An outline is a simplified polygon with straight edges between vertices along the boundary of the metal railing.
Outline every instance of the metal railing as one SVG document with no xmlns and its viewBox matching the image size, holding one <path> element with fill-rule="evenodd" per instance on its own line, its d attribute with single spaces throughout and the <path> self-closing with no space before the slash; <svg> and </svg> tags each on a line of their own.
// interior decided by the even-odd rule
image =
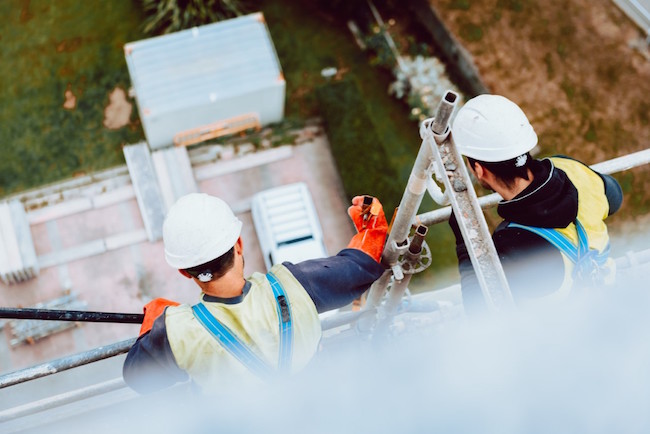
<svg viewBox="0 0 650 434">
<path fill-rule="evenodd" d="M 133 338 L 97 348 L 88 351 L 65 357 L 0 376 L 0 389 L 31 380 L 54 374 L 73 368 L 128 352 L 135 342 L 137 338 Z"/>
<path fill-rule="evenodd" d="M 0 412 L 0 423 L 2 423 L 40 412 L 52 409 L 76 402 L 121 389 L 126 387 L 125 381 L 121 378 L 111 380 L 53 396 L 8 409 Z"/>
</svg>

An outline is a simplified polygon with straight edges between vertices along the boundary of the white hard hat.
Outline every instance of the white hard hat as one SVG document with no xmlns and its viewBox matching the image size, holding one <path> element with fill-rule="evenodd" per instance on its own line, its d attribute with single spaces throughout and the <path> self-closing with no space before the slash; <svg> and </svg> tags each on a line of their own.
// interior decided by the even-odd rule
<svg viewBox="0 0 650 434">
<path fill-rule="evenodd" d="M 241 232 L 242 223 L 234 214 L 229 206 L 222 199 L 201 193 L 192 193 L 179 198 L 170 209 L 163 224 L 163 237 L 165 257 L 169 265 L 178 269 L 185 269 L 206 263 L 219 257 L 230 250 L 235 244 Z"/>
<path fill-rule="evenodd" d="M 519 106 L 503 96 L 486 94 L 477 96 L 469 100 L 459 111 L 454 120 L 451 131 L 453 140 L 461 154 L 479 161 L 490 162 L 498 162 L 513 159 L 530 151 L 536 146 L 538 138 L 526 116 Z"/>
</svg>

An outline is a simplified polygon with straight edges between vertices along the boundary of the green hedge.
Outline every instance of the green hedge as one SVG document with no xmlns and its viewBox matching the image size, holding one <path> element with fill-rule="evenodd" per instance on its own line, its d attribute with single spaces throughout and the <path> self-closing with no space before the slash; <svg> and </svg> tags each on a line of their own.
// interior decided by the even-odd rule
<svg viewBox="0 0 650 434">
<path fill-rule="evenodd" d="M 366 107 L 356 82 L 349 80 L 331 82 L 318 88 L 317 95 L 333 155 L 341 177 L 346 195 L 350 198 L 362 194 L 369 194 L 380 198 L 386 210 L 393 209 L 398 205 L 403 193 L 403 187 L 399 181 L 398 172 L 391 164 L 391 159 L 387 154 Z"/>
</svg>

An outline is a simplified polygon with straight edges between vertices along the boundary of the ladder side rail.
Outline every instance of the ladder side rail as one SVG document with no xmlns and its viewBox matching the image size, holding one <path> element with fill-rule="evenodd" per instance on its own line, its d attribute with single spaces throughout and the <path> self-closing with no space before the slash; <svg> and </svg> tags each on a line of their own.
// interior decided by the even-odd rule
<svg viewBox="0 0 650 434">
<path fill-rule="evenodd" d="M 456 218 L 481 289 L 489 309 L 493 311 L 503 311 L 515 307 L 511 292 L 489 230 L 470 177 L 464 162 L 453 141 L 453 135 L 445 137 L 438 136 L 435 141 L 430 140 L 429 143 L 435 142 L 433 152 L 441 173 L 446 174 L 442 180 Z"/>
</svg>

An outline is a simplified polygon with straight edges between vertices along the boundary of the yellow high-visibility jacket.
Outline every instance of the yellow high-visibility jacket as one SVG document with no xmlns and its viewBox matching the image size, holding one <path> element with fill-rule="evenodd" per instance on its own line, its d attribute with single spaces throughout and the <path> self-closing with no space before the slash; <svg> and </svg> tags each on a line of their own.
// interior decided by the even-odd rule
<svg viewBox="0 0 650 434">
<path fill-rule="evenodd" d="M 196 320 L 189 304 L 167 308 L 165 322 L 169 343 L 175 359 L 179 367 L 187 372 L 194 381 L 205 389 L 220 387 L 226 382 L 236 379 L 237 385 L 246 380 L 253 381 L 259 380 L 246 366 L 236 359 Z M 215 318 L 227 327 L 245 344 L 262 358 L 269 366 L 278 367 L 279 332 L 276 302 L 269 283 L 264 274 L 255 273 L 248 279 L 250 283 L 247 293 L 239 303 L 229 304 L 212 301 L 210 297 L 204 295 L 201 301 Z M 302 369 L 310 360 L 317 350 L 321 335 L 320 323 L 314 303 L 294 276 L 283 265 L 277 264 L 270 270 L 282 284 L 290 303 L 293 335 L 293 347 L 292 369 L 297 370 Z"/>
</svg>

